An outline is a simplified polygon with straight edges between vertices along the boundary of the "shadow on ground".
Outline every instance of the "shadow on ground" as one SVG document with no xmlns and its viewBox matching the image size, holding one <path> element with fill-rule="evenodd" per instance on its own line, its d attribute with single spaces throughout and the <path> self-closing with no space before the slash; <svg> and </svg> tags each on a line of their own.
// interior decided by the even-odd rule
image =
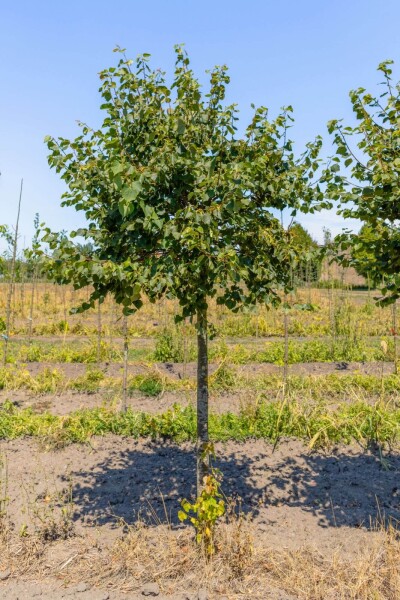
<svg viewBox="0 0 400 600">
<path fill-rule="evenodd" d="M 378 521 L 400 520 L 400 456 L 394 453 L 385 456 L 384 462 L 371 451 L 345 450 L 327 454 L 309 452 L 300 442 L 283 442 L 274 452 L 271 446 L 260 440 L 242 444 L 228 443 L 217 448 L 219 458 L 215 464 L 224 474 L 223 491 L 228 496 L 241 496 L 243 511 L 253 513 L 255 519 L 268 519 L 272 507 L 299 508 L 312 514 L 322 528 L 347 526 L 375 528 Z M 153 523 L 167 520 L 176 525 L 180 498 L 190 498 L 195 492 L 195 462 L 193 450 L 189 444 L 182 446 L 171 444 L 133 442 L 129 450 L 124 442 L 119 449 L 113 449 L 106 458 L 96 463 L 96 454 L 92 455 L 87 468 L 72 473 L 76 517 L 88 523 L 112 524 L 121 518 L 131 524 L 139 516 Z"/>
</svg>

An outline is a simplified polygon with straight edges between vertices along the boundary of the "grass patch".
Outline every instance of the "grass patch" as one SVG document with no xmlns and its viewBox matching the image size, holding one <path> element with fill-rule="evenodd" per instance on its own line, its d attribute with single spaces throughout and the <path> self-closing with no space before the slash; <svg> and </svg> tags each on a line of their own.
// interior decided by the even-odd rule
<svg viewBox="0 0 400 600">
<path fill-rule="evenodd" d="M 27 363 L 34 362 L 77 363 L 96 363 L 98 359 L 97 346 L 97 342 L 94 341 L 86 344 L 48 344 L 44 343 L 27 345 L 26 344 L 14 345 L 10 348 L 10 352 L 8 356 L 8 362 L 11 363 L 23 362 Z M 122 361 L 122 354 L 120 350 L 103 341 L 100 343 L 100 361 Z"/>
<path fill-rule="evenodd" d="M 392 337 L 354 339 L 345 335 L 334 340 L 329 339 L 289 340 L 288 357 L 289 364 L 316 362 L 335 362 L 339 361 L 358 362 L 384 361 L 389 362 L 394 361 L 394 345 Z M 7 361 L 12 364 L 41 362 L 52 363 L 74 363 L 93 364 L 98 362 L 97 342 L 91 341 L 86 343 L 78 342 L 55 343 L 11 344 Z M 210 344 L 209 355 L 210 361 L 218 362 L 228 360 L 231 364 L 268 363 L 282 366 L 284 362 L 284 341 L 260 341 L 256 346 L 244 343 L 228 344 L 223 340 L 215 340 Z M 155 349 L 150 345 L 143 347 L 135 347 L 134 342 L 129 351 L 129 360 L 180 363 L 195 361 L 197 354 L 193 338 L 184 338 L 177 332 L 167 331 L 157 338 Z M 100 362 L 122 362 L 122 350 L 117 346 L 111 345 L 103 340 L 100 349 Z M 387 345 L 387 352 L 382 349 L 381 340 Z M 0 360 L 3 350 L 0 346 Z"/>
<path fill-rule="evenodd" d="M 85 373 L 73 379 L 67 378 L 61 369 L 46 366 L 38 373 L 34 375 L 24 368 L 13 366 L 4 368 L 0 368 L 0 390 L 14 391 L 23 389 L 38 395 L 72 390 L 82 393 L 95 393 L 105 391 L 116 392 L 122 388 L 122 375 L 118 377 L 108 377 L 103 371 L 89 365 Z M 334 396 L 333 400 L 337 401 L 338 397 L 354 399 L 366 393 L 372 396 L 390 395 L 394 402 L 400 390 L 400 375 L 392 374 L 381 376 L 354 372 L 347 374 L 332 373 L 327 375 L 289 375 L 288 380 L 288 389 L 300 395 L 312 398 L 316 400 Z M 281 375 L 247 374 L 239 371 L 232 365 L 223 360 L 209 378 L 210 390 L 216 393 L 227 391 L 249 390 L 264 393 L 275 393 L 281 391 L 283 383 Z M 130 395 L 139 392 L 147 396 L 156 397 L 164 391 L 176 392 L 196 390 L 196 382 L 194 378 L 177 379 L 152 366 L 148 366 L 143 373 L 128 376 L 128 391 Z"/>
<path fill-rule="evenodd" d="M 334 362 L 338 361 L 361 362 L 393 361 L 394 355 L 394 346 L 392 338 L 383 338 L 387 345 L 387 353 L 383 351 L 379 340 L 370 340 L 366 339 L 355 341 L 344 338 L 334 342 L 330 340 L 314 340 L 300 341 L 290 340 L 288 346 L 288 364 L 319 362 Z M 282 366 L 284 362 L 284 343 L 280 341 L 265 342 L 262 349 L 255 349 L 243 344 L 228 345 L 223 341 L 210 346 L 210 360 L 221 360 L 229 358 L 230 362 L 236 364 L 247 364 L 252 362 L 261 363 L 269 363 Z"/>
<path fill-rule="evenodd" d="M 400 409 L 390 403 L 379 402 L 372 406 L 363 402 L 343 404 L 332 410 L 323 403 L 302 402 L 289 400 L 282 402 L 260 402 L 255 408 L 247 407 L 238 413 L 210 414 L 210 438 L 214 441 L 225 441 L 230 440 L 243 441 L 250 438 L 275 441 L 282 437 L 298 438 L 308 442 L 313 446 L 322 446 L 334 443 L 349 443 L 355 440 L 361 443 L 395 444 L 400 438 Z M 36 414 L 30 409 L 18 409 L 10 402 L 5 402 L 0 411 L 0 438 L 11 439 L 27 436 L 41 438 L 55 447 L 75 442 L 86 442 L 93 436 L 112 434 L 137 438 L 168 439 L 177 442 L 194 441 L 196 436 L 196 412 L 191 406 L 183 408 L 177 405 L 161 414 L 155 415 L 129 410 L 125 414 L 103 407 L 73 412 L 66 416 L 58 416 L 48 413 Z"/>
</svg>

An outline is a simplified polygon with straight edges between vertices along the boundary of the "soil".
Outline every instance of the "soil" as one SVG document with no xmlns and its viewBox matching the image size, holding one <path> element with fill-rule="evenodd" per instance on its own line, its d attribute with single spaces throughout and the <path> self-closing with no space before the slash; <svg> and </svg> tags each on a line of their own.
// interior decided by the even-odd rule
<svg viewBox="0 0 400 600">
<path fill-rule="evenodd" d="M 14 391 L 0 390 L 0 404 L 9 399 L 21 408 L 31 407 L 38 412 L 49 411 L 58 415 L 64 415 L 82 408 L 91 408 L 109 404 L 115 401 L 116 392 L 104 390 L 98 393 L 80 393 L 69 390 L 40 396 L 24 389 Z M 300 363 L 289 366 L 289 374 L 317 377 L 334 373 L 340 375 L 355 373 L 380 376 L 382 372 L 386 375 L 392 373 L 394 368 L 392 363 Z M 174 392 L 165 392 L 156 397 L 148 397 L 136 390 L 126 402 L 134 410 L 152 413 L 163 412 L 177 403 L 184 406 L 195 402 L 195 395 L 194 391 Z M 210 396 L 210 411 L 217 413 L 231 411 L 237 413 L 242 405 L 247 403 L 257 396 L 256 391 L 243 389 L 226 392 L 213 392 Z M 45 368 L 56 369 L 64 373 L 67 379 L 74 379 L 86 373 L 89 365 L 77 363 L 27 363 L 22 367 L 34 375 L 41 373 Z M 160 372 L 173 379 L 180 379 L 184 377 L 195 377 L 196 369 L 195 363 L 159 363 L 155 366 Z M 237 367 L 238 373 L 250 378 L 255 376 L 270 375 L 282 376 L 283 368 L 272 364 L 251 363 Z M 100 367 L 108 377 L 122 377 L 122 365 L 115 363 L 108 364 L 104 363 Z M 145 364 L 129 364 L 129 376 L 150 372 Z M 217 364 L 210 364 L 210 374 L 215 371 Z M 272 394 L 274 398 L 277 392 L 273 390 Z M 375 398 L 371 396 L 370 401 L 374 402 Z"/>
<path fill-rule="evenodd" d="M 259 440 L 242 443 L 232 442 L 216 444 L 217 465 L 224 475 L 223 490 L 228 497 L 240 497 L 242 509 L 252 520 L 257 532 L 257 543 L 276 549 L 312 548 L 326 559 L 339 549 L 344 557 L 356 557 L 362 548 L 373 545 L 379 535 L 378 528 L 384 522 L 400 520 L 400 454 L 392 451 L 382 459 L 372 450 L 366 452 L 356 446 L 336 447 L 327 452 L 312 452 L 301 442 L 285 439 L 276 447 Z M 72 445 L 58 451 L 44 452 L 34 440 L 0 441 L 0 452 L 4 459 L 8 474 L 7 513 L 18 532 L 24 527 L 31 532 L 63 507 L 69 507 L 76 536 L 80 539 L 94 538 L 98 547 L 111 544 L 124 533 L 123 523 L 133 523 L 139 516 L 155 529 L 167 521 L 178 530 L 182 527 L 177 518 L 180 498 L 193 496 L 195 489 L 195 480 L 193 448 L 190 444 L 154 443 L 148 441 L 109 436 L 92 440 L 91 445 Z M 63 589 L 62 582 L 43 582 L 34 586 L 31 582 L 15 581 L 11 574 L 0 586 L 0 598 L 12 600 L 37 597 L 42 599 L 75 598 L 82 600 L 99 600 L 106 597 L 105 592 L 90 588 L 78 592 L 75 586 Z M 62 564 L 71 554 L 71 540 L 57 543 L 52 559 Z M 109 599 L 137 599 L 135 595 L 119 595 L 110 591 Z M 285 594 L 264 597 L 285 599 Z"/>
<path fill-rule="evenodd" d="M 190 444 L 156 443 L 111 436 L 92 439 L 90 445 L 72 445 L 58 451 L 45 452 L 36 440 L 0 441 L 0 457 L 4 459 L 8 489 L 0 489 L 0 499 L 7 497 L 7 512 L 16 533 L 23 531 L 34 532 L 66 509 L 70 512 L 74 538 L 49 543 L 49 564 L 60 569 L 75 555 L 110 546 L 126 532 L 126 524 L 132 524 L 140 517 L 156 532 L 168 522 L 177 533 L 182 526 L 177 519 L 180 498 L 193 496 L 195 490 L 194 449 Z M 286 550 L 309 548 L 328 560 L 339 550 L 341 557 L 356 558 L 362 549 L 372 547 L 380 536 L 379 527 L 384 523 L 400 520 L 400 453 L 393 451 L 382 459 L 372 448 L 367 452 L 356 446 L 337 447 L 325 452 L 311 452 L 301 441 L 283 440 L 276 448 L 261 440 L 216 444 L 217 464 L 224 475 L 223 491 L 229 497 L 236 498 L 244 513 L 251 519 L 257 535 L 257 543 L 265 547 Z M 0 600 L 56 600 L 67 598 L 74 600 L 141 600 L 148 596 L 98 588 L 84 581 L 71 583 L 66 569 L 54 579 L 45 573 L 35 581 L 14 576 L 0 556 Z M 46 410 L 63 415 L 79 408 L 90 408 L 113 401 L 110 392 L 89 394 L 69 391 L 38 396 L 25 390 L 4 391 L 0 391 L 0 402 L 9 399 L 22 407 L 30 406 L 38 413 Z M 358 373 L 379 375 L 393 372 L 393 363 L 306 363 L 289 366 L 290 374 L 318 376 L 333 373 L 339 374 Z M 148 412 L 162 412 L 177 402 L 183 405 L 195 402 L 194 392 L 167 392 L 155 398 L 143 396 L 138 392 L 128 399 L 128 406 Z M 210 409 L 214 412 L 236 411 L 257 392 L 241 390 L 235 392 L 211 394 Z M 35 375 L 47 367 L 62 370 L 67 378 L 75 378 L 87 372 L 88 365 L 80 364 L 29 363 L 22 366 Z M 195 377 L 196 364 L 161 363 L 155 367 L 172 378 Z M 253 363 L 236 367 L 246 376 L 282 375 L 282 366 Z M 122 376 L 122 364 L 104 364 L 100 365 L 106 376 Z M 297 600 L 281 591 L 272 589 L 265 592 L 265 600 Z M 199 600 L 198 590 L 189 590 L 168 598 L 179 600 Z M 147 372 L 146 364 L 129 364 L 129 375 Z M 0 473 L 0 484 L 4 485 L 4 473 Z M 223 600 L 214 594 L 209 600 Z M 211 374 L 218 365 L 211 364 Z M 166 599 L 160 592 L 158 600 Z"/>
<path fill-rule="evenodd" d="M 289 365 L 288 372 L 292 375 L 312 375 L 345 374 L 358 373 L 368 375 L 390 374 L 394 372 L 393 362 L 309 362 Z M 46 369 L 56 369 L 64 373 L 67 378 L 75 378 L 86 373 L 87 369 L 91 367 L 102 370 L 106 376 L 114 377 L 122 376 L 123 365 L 119 363 L 84 364 L 80 363 L 59 363 L 34 362 L 30 363 L 21 363 L 16 367 L 25 369 L 34 376 Z M 196 376 L 197 363 L 193 362 L 185 363 L 170 363 L 155 363 L 154 367 L 166 375 L 176 379 L 181 379 L 185 377 L 192 378 Z M 250 362 L 236 367 L 239 373 L 251 376 L 258 375 L 272 375 L 281 376 L 283 372 L 283 366 L 267 363 Z M 130 363 L 128 367 L 128 375 L 132 376 L 149 372 L 150 367 L 143 363 Z M 210 363 L 209 369 L 211 375 L 218 366 L 218 363 Z"/>
</svg>

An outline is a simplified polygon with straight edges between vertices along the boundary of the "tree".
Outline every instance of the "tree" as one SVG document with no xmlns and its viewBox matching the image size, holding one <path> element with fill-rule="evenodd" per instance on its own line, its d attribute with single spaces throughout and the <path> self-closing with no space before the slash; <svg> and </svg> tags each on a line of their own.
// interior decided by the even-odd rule
<svg viewBox="0 0 400 600">
<path fill-rule="evenodd" d="M 329 196 L 340 201 L 340 212 L 345 217 L 359 218 L 364 225 L 358 233 L 346 232 L 337 239 L 343 250 L 350 249 L 350 256 L 344 259 L 344 263 L 359 266 L 360 256 L 368 257 L 369 271 L 375 281 L 384 277 L 388 283 L 382 290 L 381 304 L 393 303 L 400 295 L 400 228 L 399 224 L 400 212 L 400 84 L 393 85 L 391 67 L 392 61 L 387 60 L 379 65 L 378 69 L 384 76 L 383 93 L 378 96 L 373 96 L 362 87 L 350 92 L 350 99 L 357 122 L 356 126 L 344 126 L 342 121 L 334 120 L 328 123 L 329 132 L 333 134 L 337 153 L 333 160 L 328 188 Z"/>
<path fill-rule="evenodd" d="M 260 302 L 269 305 L 280 303 L 279 289 L 288 290 L 290 286 L 290 269 L 298 253 L 271 210 L 315 211 L 315 200 L 321 198 L 318 183 L 312 184 L 319 166 L 320 138 L 308 145 L 303 155 L 296 160 L 287 133 L 292 120 L 290 106 L 272 122 L 265 107 L 255 109 L 252 121 L 241 138 L 236 134 L 237 110 L 235 105 L 224 105 L 226 87 L 229 81 L 226 67 L 216 67 L 211 71 L 209 90 L 204 94 L 190 67 L 188 56 L 181 47 L 177 47 L 174 80 L 169 86 L 164 72 L 149 69 L 149 54 L 138 57 L 135 65 L 123 55 L 117 66 L 100 72 L 104 119 L 100 129 L 93 130 L 81 123 L 81 135 L 74 140 L 47 138 L 50 165 L 57 170 L 68 186 L 63 204 L 85 212 L 89 226 L 71 233 L 93 243 L 94 255 L 85 255 L 70 241 L 48 231 L 45 239 L 54 252 L 50 267 L 52 276 L 63 282 L 72 281 L 76 287 L 93 285 L 90 301 L 80 307 L 82 311 L 111 293 L 127 315 L 141 307 L 143 293 L 153 301 L 165 295 L 179 299 L 177 320 L 196 317 L 198 352 L 197 385 L 197 479 L 199 491 L 208 472 L 208 321 L 207 316 L 208 300 L 213 297 L 233 311 Z"/>
<path fill-rule="evenodd" d="M 13 241 L 12 235 L 9 229 L 6 225 L 0 225 L 0 240 L 2 237 L 6 243 L 8 248 L 3 254 L 3 256 L 0 256 L 0 275 L 3 279 L 6 275 L 7 271 L 7 260 L 9 253 L 9 249 L 12 245 Z"/>
<path fill-rule="evenodd" d="M 376 263 L 376 257 L 373 250 L 374 245 L 381 235 L 381 232 L 379 226 L 377 230 L 373 229 L 370 225 L 364 224 L 357 234 L 357 240 L 361 240 L 362 243 L 356 242 L 349 249 L 349 254 L 351 258 L 351 262 L 357 273 L 359 275 L 367 279 L 373 284 L 381 284 L 382 280 L 382 277 L 380 273 L 379 263 Z"/>
<path fill-rule="evenodd" d="M 318 243 L 314 240 L 307 230 L 298 222 L 294 222 L 290 228 L 290 232 L 292 243 L 298 250 L 300 257 L 297 266 L 294 271 L 294 277 L 297 282 L 301 284 L 318 281 L 321 270 L 322 255 L 319 249 Z"/>
</svg>

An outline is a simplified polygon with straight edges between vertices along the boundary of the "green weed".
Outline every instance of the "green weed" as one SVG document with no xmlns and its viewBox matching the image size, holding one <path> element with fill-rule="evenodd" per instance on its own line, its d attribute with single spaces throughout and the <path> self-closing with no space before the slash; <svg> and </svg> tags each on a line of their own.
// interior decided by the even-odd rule
<svg viewBox="0 0 400 600">
<path fill-rule="evenodd" d="M 390 402 L 378 402 L 373 406 L 361 401 L 351 404 L 342 403 L 333 410 L 322 402 L 299 402 L 293 399 L 282 402 L 260 402 L 256 411 L 242 411 L 238 413 L 210 414 L 210 440 L 215 441 L 225 441 L 230 439 L 240 441 L 251 438 L 257 438 L 275 441 L 281 436 L 301 439 L 308 442 L 313 446 L 321 446 L 333 443 L 349 443 L 353 440 L 366 444 L 372 441 L 381 444 L 393 444 L 400 441 L 400 409 Z M 178 405 L 161 414 L 155 415 L 129 410 L 124 414 L 105 407 L 78 411 L 65 416 L 58 416 L 48 413 L 36 414 L 30 409 L 17 409 L 11 402 L 5 402 L 0 411 L 0 438 L 11 439 L 28 436 L 40 438 L 48 445 L 56 447 L 75 442 L 86 442 L 93 436 L 111 433 L 123 436 L 169 439 L 178 442 L 196 439 L 196 414 L 191 406 L 183 408 Z"/>
</svg>

